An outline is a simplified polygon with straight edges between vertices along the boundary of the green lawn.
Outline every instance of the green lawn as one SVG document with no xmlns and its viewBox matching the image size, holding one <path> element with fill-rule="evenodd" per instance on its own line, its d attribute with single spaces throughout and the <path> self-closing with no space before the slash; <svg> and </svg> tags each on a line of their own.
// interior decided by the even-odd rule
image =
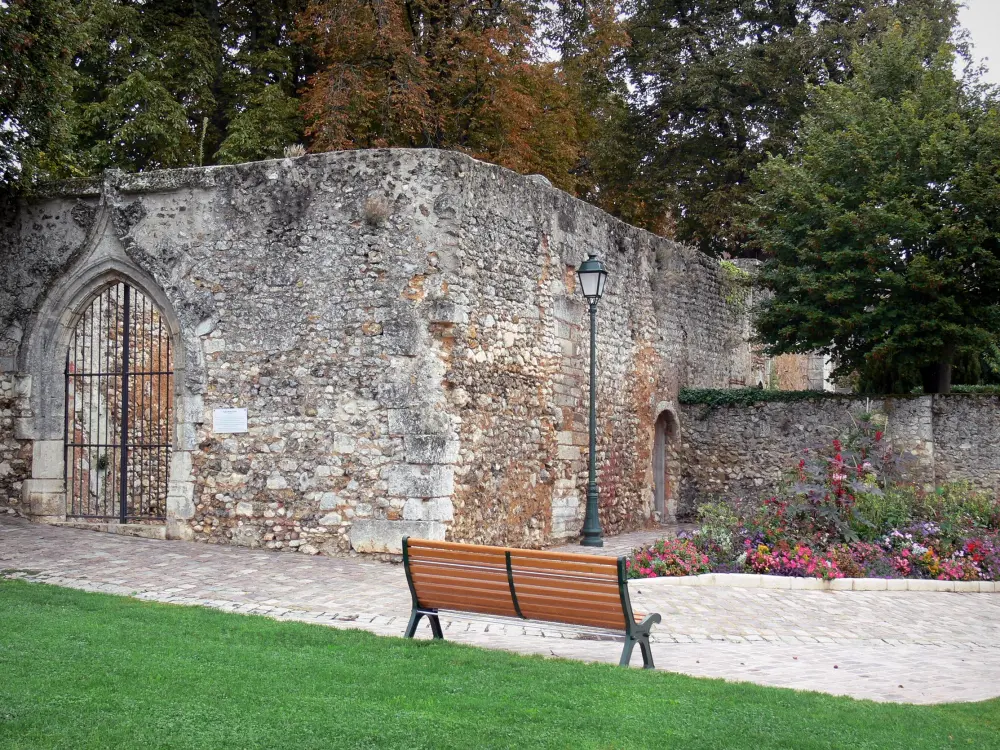
<svg viewBox="0 0 1000 750">
<path fill-rule="evenodd" d="M 0 579 L 0 748 L 296 748 L 467 748 L 471 747 L 720 748 L 1000 748 L 1000 701 L 932 707 L 888 705 L 616 667 L 518 656 L 446 643 L 416 642 L 200 609 L 157 604 Z"/>
</svg>

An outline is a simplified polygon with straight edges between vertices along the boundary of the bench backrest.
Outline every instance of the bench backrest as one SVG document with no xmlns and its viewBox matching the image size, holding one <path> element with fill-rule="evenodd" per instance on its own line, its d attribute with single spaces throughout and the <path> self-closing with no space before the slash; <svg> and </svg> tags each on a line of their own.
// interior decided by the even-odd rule
<svg viewBox="0 0 1000 750">
<path fill-rule="evenodd" d="M 516 549 L 403 538 L 403 552 L 408 582 L 416 607 L 428 609 L 448 609 L 598 627 L 626 631 L 630 628 L 632 615 L 625 578 L 624 558 Z"/>
</svg>

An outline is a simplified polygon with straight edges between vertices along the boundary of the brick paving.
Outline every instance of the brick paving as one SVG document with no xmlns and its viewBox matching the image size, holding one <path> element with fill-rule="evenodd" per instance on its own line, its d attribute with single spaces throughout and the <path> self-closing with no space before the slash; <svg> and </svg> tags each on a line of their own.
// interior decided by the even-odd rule
<svg viewBox="0 0 1000 750">
<path fill-rule="evenodd" d="M 1000 595 L 909 592 L 832 592 L 702 587 L 673 587 L 644 591 L 641 580 L 630 584 L 635 609 L 660 612 L 664 621 L 652 631 L 657 668 L 686 674 L 816 691 L 882 701 L 929 703 L 980 700 L 1000 696 Z M 380 635 L 400 636 L 411 604 L 401 565 L 356 558 L 328 558 L 181 542 L 131 538 L 84 530 L 30 524 L 20 519 L 0 518 L 0 569 L 31 580 L 158 601 L 204 606 L 347 628 L 362 628 Z M 529 626 L 497 620 L 457 618 L 444 621 L 448 639 L 483 647 L 616 664 L 621 643 L 547 625 Z M 655 530 L 609 539 L 603 552 L 614 555 L 663 532 Z"/>
</svg>

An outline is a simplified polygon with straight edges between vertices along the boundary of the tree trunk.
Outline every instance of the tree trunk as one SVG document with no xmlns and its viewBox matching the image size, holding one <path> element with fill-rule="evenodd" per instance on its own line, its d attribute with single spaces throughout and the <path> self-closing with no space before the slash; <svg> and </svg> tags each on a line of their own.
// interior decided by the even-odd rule
<svg viewBox="0 0 1000 750">
<path fill-rule="evenodd" d="M 951 392 L 951 381 L 952 367 L 951 363 L 939 362 L 922 367 L 920 371 L 923 385 L 923 391 L 926 393 L 935 393 L 946 394 Z"/>
</svg>

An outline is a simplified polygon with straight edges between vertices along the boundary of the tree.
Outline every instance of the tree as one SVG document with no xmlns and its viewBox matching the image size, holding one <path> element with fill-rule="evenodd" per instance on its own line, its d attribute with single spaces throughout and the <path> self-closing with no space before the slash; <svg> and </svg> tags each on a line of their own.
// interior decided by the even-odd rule
<svg viewBox="0 0 1000 750">
<path fill-rule="evenodd" d="M 10 188 L 31 180 L 36 172 L 59 167 L 68 144 L 68 124 L 64 115 L 66 103 L 71 95 L 73 79 L 72 57 L 81 44 L 75 6 L 68 0 L 4 0 L 0 5 L 0 188 Z"/>
<path fill-rule="evenodd" d="M 837 375 L 859 374 L 862 391 L 907 391 L 922 381 L 927 392 L 948 391 L 951 367 L 961 356 L 978 356 L 996 343 L 1000 325 L 1000 112 L 985 88 L 955 79 L 953 50 L 945 44 L 929 60 L 924 52 L 934 34 L 925 26 L 909 35 L 897 24 L 880 42 L 863 45 L 851 60 L 855 75 L 850 80 L 813 89 L 807 114 L 789 156 L 773 158 L 755 171 L 748 211 L 753 242 L 768 258 L 760 279 L 773 295 L 761 305 L 755 325 L 770 354 L 819 350 L 835 357 Z"/>
<path fill-rule="evenodd" d="M 276 157 L 289 144 L 302 140 L 304 124 L 295 96 L 313 70 L 311 53 L 292 39 L 294 21 L 306 0 L 30 0 L 0 0 L 0 182 L 28 188 L 37 180 L 95 174 L 109 167 L 139 170 Z"/>
<path fill-rule="evenodd" d="M 786 154 L 806 106 L 808 86 L 846 81 L 851 71 L 849 52 L 853 44 L 877 35 L 897 20 L 908 26 L 926 19 L 936 49 L 954 30 L 958 11 L 953 0 L 632 0 L 626 3 L 629 44 L 622 46 L 622 71 L 631 92 L 627 116 L 621 119 L 615 158 L 597 177 L 603 189 L 603 204 L 627 220 L 663 233 L 676 224 L 675 238 L 696 244 L 710 254 L 744 255 L 745 232 L 734 219 L 732 206 L 748 192 L 750 172 L 770 154 Z"/>
<path fill-rule="evenodd" d="M 535 37 L 536 9 L 515 0 L 314 0 L 300 19 L 299 39 L 309 42 L 321 66 L 302 94 L 312 150 L 395 146 L 453 148 L 522 172 L 540 172 L 561 188 L 574 189 L 573 169 L 579 161 L 579 113 L 560 66 L 541 60 Z"/>
</svg>

